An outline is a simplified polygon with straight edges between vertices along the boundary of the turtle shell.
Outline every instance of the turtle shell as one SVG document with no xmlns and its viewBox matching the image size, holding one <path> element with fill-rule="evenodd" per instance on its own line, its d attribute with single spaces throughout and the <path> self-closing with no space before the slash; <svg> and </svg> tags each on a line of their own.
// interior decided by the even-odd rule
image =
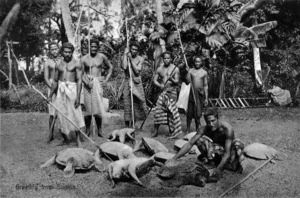
<svg viewBox="0 0 300 198">
<path fill-rule="evenodd" d="M 180 139 L 179 139 L 175 141 L 174 145 L 177 149 L 181 149 L 188 141 Z M 199 154 L 197 155 L 201 154 L 201 153 L 198 148 L 197 146 L 193 145 L 193 147 L 191 149 L 189 153 L 193 154 L 194 153 Z"/>
<path fill-rule="evenodd" d="M 274 157 L 276 154 L 277 156 L 277 151 L 273 148 L 269 146 L 259 143 L 253 143 L 245 147 L 244 152 L 245 155 L 256 159 L 268 159 Z"/>
<path fill-rule="evenodd" d="M 172 160 L 170 161 L 169 161 L 159 169 L 157 176 L 164 181 L 162 184 L 168 186 L 174 186 L 179 187 L 183 185 L 194 185 L 202 187 L 205 185 L 206 181 L 209 176 L 209 171 L 202 165 L 204 164 L 199 164 L 191 161 L 183 160 Z"/>
<path fill-rule="evenodd" d="M 143 137 L 142 140 L 143 144 L 148 152 L 150 152 L 152 155 L 160 152 L 168 152 L 168 149 L 160 142 L 152 138 Z"/>
<path fill-rule="evenodd" d="M 99 146 L 102 152 L 103 152 L 112 156 L 117 157 L 118 157 L 118 152 L 122 150 L 132 150 L 130 151 L 134 150 L 129 146 L 125 144 L 118 142 L 106 142 L 104 143 Z"/>
<path fill-rule="evenodd" d="M 93 152 L 90 151 L 85 149 L 79 148 L 68 148 L 58 153 L 56 157 L 56 162 L 61 165 L 66 166 L 69 161 L 72 161 L 75 169 L 90 169 L 94 164 L 94 156 Z"/>
<path fill-rule="evenodd" d="M 160 161 L 164 163 L 168 160 L 173 158 L 175 155 L 176 154 L 164 152 L 158 152 L 160 153 L 156 153 L 154 157 L 154 158 L 156 161 Z"/>
<path fill-rule="evenodd" d="M 185 135 L 183 139 L 185 140 L 189 140 L 188 141 L 193 137 L 195 136 L 197 132 L 190 132 L 192 133 L 187 133 L 189 134 Z"/>
</svg>

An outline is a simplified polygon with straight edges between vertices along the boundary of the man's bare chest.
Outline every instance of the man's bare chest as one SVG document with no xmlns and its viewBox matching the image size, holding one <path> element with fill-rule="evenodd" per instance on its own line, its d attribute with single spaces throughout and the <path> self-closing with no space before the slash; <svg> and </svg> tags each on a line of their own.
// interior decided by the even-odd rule
<svg viewBox="0 0 300 198">
<path fill-rule="evenodd" d="M 205 77 L 205 73 L 201 70 L 197 70 L 193 69 L 193 71 L 192 69 L 190 73 L 191 75 L 194 79 L 203 79 Z"/>
<path fill-rule="evenodd" d="M 101 68 L 103 64 L 103 59 L 101 58 L 89 58 L 91 59 L 86 59 L 84 63 L 84 65 L 87 69 L 88 68 L 92 67 Z"/>
</svg>

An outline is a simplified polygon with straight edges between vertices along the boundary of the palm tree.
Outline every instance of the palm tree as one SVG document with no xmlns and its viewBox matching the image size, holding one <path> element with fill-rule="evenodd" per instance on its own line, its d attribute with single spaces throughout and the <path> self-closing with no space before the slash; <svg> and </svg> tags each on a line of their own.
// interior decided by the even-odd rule
<svg viewBox="0 0 300 198">
<path fill-rule="evenodd" d="M 112 35 L 112 32 L 114 28 L 111 22 L 106 18 L 104 18 L 104 25 L 102 27 L 101 32 L 104 36 L 109 37 L 113 36 Z"/>
</svg>

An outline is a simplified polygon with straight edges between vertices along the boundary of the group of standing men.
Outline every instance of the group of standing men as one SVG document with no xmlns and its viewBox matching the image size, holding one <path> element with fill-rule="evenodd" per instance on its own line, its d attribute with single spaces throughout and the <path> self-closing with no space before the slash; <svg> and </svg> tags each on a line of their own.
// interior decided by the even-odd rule
<svg viewBox="0 0 300 198">
<path fill-rule="evenodd" d="M 54 42 L 49 43 L 49 57 L 44 66 L 44 78 L 49 90 L 49 100 L 56 104 L 59 109 L 81 129 L 85 126 L 87 135 L 91 135 L 90 128 L 93 116 L 97 126 L 97 132 L 98 136 L 102 137 L 102 120 L 106 115 L 106 108 L 102 85 L 108 81 L 112 73 L 113 66 L 104 54 L 98 52 L 99 48 L 99 41 L 95 39 L 91 39 L 89 53 L 83 56 L 80 61 L 73 58 L 74 46 L 70 43 L 64 43 L 59 54 L 58 44 Z M 154 132 L 150 135 L 154 137 L 158 135 L 158 130 L 160 125 L 165 124 L 169 125 L 170 132 L 170 136 L 176 136 L 182 132 L 180 116 L 176 105 L 178 93 L 177 90 L 180 76 L 178 68 L 172 62 L 173 58 L 171 53 L 167 51 L 162 54 L 163 64 L 156 71 L 154 77 L 154 84 L 160 89 L 161 93 L 158 98 L 156 105 L 154 120 Z M 138 55 L 139 45 L 137 42 L 132 42 L 128 48 L 126 48 L 122 61 L 122 67 L 125 73 L 125 81 L 123 94 L 124 104 L 124 119 L 126 127 L 134 127 L 133 122 L 146 119 L 147 113 L 147 109 L 141 76 L 144 58 Z M 195 67 L 189 71 L 186 77 L 188 83 L 191 82 L 193 88 L 189 98 L 189 106 L 187 114 L 187 132 L 189 132 L 191 121 L 194 117 L 197 130 L 200 125 L 200 120 L 202 113 L 203 104 L 207 103 L 207 72 L 202 68 L 202 61 L 201 57 L 195 57 Z M 60 129 L 65 140 L 70 131 L 78 131 L 77 128 L 51 106 L 49 104 L 49 112 L 50 116 L 49 121 L 50 133 L 48 139 L 49 143 L 53 138 L 53 124 L 58 116 L 60 123 Z M 77 142 L 79 146 L 81 144 L 79 132 L 77 135 Z"/>
<path fill-rule="evenodd" d="M 49 110 L 50 116 L 49 121 L 50 131 L 48 141 L 49 143 L 53 138 L 53 124 L 57 116 L 60 122 L 60 128 L 64 142 L 71 131 L 75 131 L 78 146 L 81 147 L 81 138 L 78 129 L 86 128 L 86 134 L 91 135 L 90 131 L 91 121 L 94 115 L 97 126 L 97 132 L 98 136 L 102 137 L 102 120 L 107 117 L 107 111 L 104 100 L 102 84 L 108 81 L 112 73 L 113 66 L 105 55 L 98 52 L 99 48 L 99 41 L 95 39 L 91 39 L 89 53 L 83 56 L 79 62 L 73 58 L 74 45 L 65 42 L 62 46 L 61 51 L 62 58 L 59 56 L 57 43 L 50 43 L 49 48 L 50 52 L 49 57 L 45 64 L 44 73 L 45 82 L 49 88 L 49 98 L 65 116 L 58 112 L 49 105 Z M 211 160 L 215 156 L 222 156 L 219 160 L 219 164 L 214 174 L 218 179 L 221 171 L 229 162 L 234 164 L 233 169 L 237 170 L 241 168 L 240 163 L 241 150 L 244 145 L 240 142 L 235 140 L 235 136 L 232 128 L 230 124 L 223 121 L 219 121 L 217 113 L 213 110 L 209 109 L 204 115 L 207 126 L 200 127 L 200 119 L 203 112 L 203 108 L 208 102 L 208 96 L 207 73 L 203 68 L 202 59 L 199 55 L 194 58 L 194 67 L 191 69 L 187 68 L 184 75 L 181 78 L 185 79 L 186 83 L 191 85 L 188 98 L 187 121 L 187 133 L 190 132 L 191 119 L 195 119 L 197 134 L 193 137 L 189 143 L 184 146 L 174 158 L 175 159 L 179 158 L 189 151 L 194 144 L 200 149 L 203 158 Z M 154 119 L 154 130 L 150 136 L 157 137 L 159 126 L 163 124 L 169 125 L 170 137 L 175 137 L 182 132 L 180 115 L 176 104 L 178 94 L 177 89 L 180 82 L 180 75 L 179 69 L 172 63 L 173 59 L 171 52 L 166 51 L 162 54 L 163 64 L 155 71 L 153 82 L 160 89 L 160 93 L 156 103 Z M 125 73 L 125 81 L 123 94 L 124 104 L 124 119 L 126 127 L 136 127 L 132 124 L 138 120 L 144 120 L 147 115 L 147 109 L 145 100 L 145 96 L 142 84 L 141 73 L 144 59 L 138 55 L 139 44 L 133 41 L 127 50 L 126 48 L 122 61 L 122 67 Z M 68 121 L 71 120 L 75 125 Z"/>
</svg>

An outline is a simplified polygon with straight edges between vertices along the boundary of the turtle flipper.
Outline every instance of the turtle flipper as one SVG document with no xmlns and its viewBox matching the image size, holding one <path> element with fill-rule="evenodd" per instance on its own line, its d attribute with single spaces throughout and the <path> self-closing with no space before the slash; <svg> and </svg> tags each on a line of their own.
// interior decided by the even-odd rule
<svg viewBox="0 0 300 198">
<path fill-rule="evenodd" d="M 58 155 L 56 155 L 52 157 L 42 165 L 41 164 L 40 168 L 44 168 L 52 165 L 55 163 L 56 157 Z"/>
<path fill-rule="evenodd" d="M 127 135 L 131 140 L 135 140 L 135 138 L 129 133 L 127 133 Z"/>
<path fill-rule="evenodd" d="M 129 165 L 128 170 L 129 173 L 134 180 L 136 180 L 137 183 L 143 187 L 145 187 L 143 183 L 140 181 L 136 174 L 136 166 L 134 165 Z"/>
<path fill-rule="evenodd" d="M 64 170 L 64 177 L 67 177 L 68 178 L 73 176 L 75 172 L 75 169 L 73 165 L 74 165 L 74 158 L 70 158 L 67 163 L 66 168 Z"/>
<path fill-rule="evenodd" d="M 140 141 L 140 142 L 136 144 L 133 150 L 133 152 L 135 152 L 141 149 L 143 145 L 143 141 Z"/>
<path fill-rule="evenodd" d="M 108 173 L 112 184 L 112 188 L 116 187 L 115 186 L 115 183 L 113 178 L 112 175 L 113 169 L 112 164 L 109 164 L 107 168 Z"/>
<path fill-rule="evenodd" d="M 94 163 L 97 170 L 101 172 L 105 171 L 105 168 L 101 160 L 100 159 L 100 149 L 97 149 L 96 153 L 94 155 Z"/>
</svg>

